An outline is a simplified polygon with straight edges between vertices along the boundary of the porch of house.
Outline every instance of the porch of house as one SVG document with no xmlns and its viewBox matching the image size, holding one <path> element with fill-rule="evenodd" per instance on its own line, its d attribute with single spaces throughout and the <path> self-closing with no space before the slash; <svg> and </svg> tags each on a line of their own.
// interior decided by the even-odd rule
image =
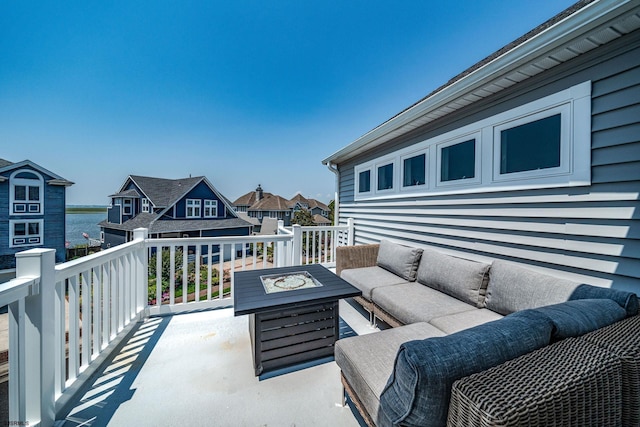
<svg viewBox="0 0 640 427">
<path fill-rule="evenodd" d="M 225 426 L 308 425 L 358 426 L 360 422 L 350 407 L 342 404 L 343 393 L 338 367 L 331 358 L 293 369 L 255 377 L 247 316 L 233 317 L 234 276 L 236 271 L 321 263 L 330 268 L 335 264 L 336 246 L 353 244 L 353 221 L 345 226 L 284 228 L 281 223 L 277 235 L 269 236 L 165 239 L 149 239 L 145 229 L 136 230 L 134 241 L 70 262 L 54 265 L 54 250 L 36 249 L 17 254 L 17 278 L 0 286 L 0 305 L 8 305 L 9 341 L 9 421 L 31 426 L 178 425 L 184 424 Z M 348 302 L 340 301 L 341 336 L 374 332 L 367 315 Z M 231 259 L 214 261 L 209 255 L 217 248 L 222 253 L 230 253 Z"/>
<path fill-rule="evenodd" d="M 350 406 L 342 406 L 342 388 L 339 368 L 333 360 L 324 360 L 257 377 L 254 374 L 248 328 L 248 316 L 234 317 L 232 307 L 165 316 L 150 317 L 137 325 L 103 365 L 85 385 L 85 389 L 71 402 L 69 414 L 56 424 L 64 427 L 87 426 L 162 426 L 185 425 L 245 426 L 359 426 L 361 422 Z M 370 333 L 376 330 L 369 325 L 367 315 L 345 300 L 340 301 L 341 337 Z"/>
</svg>

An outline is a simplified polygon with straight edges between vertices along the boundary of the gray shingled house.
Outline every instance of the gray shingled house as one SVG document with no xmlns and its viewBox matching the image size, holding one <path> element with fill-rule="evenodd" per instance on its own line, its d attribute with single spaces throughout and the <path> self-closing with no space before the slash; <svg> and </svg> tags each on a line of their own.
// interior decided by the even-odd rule
<svg viewBox="0 0 640 427">
<path fill-rule="evenodd" d="M 436 90 L 322 161 L 336 172 L 340 224 L 350 217 L 355 221 L 355 242 L 362 244 L 389 239 L 478 260 L 505 259 L 583 283 L 640 292 L 640 1 L 583 0 L 456 76 Z"/>
</svg>

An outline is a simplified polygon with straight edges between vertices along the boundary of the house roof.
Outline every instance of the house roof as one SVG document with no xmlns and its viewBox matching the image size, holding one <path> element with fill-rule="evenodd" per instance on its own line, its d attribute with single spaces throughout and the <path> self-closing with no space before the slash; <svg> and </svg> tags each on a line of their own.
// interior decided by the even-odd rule
<svg viewBox="0 0 640 427">
<path fill-rule="evenodd" d="M 200 182 L 206 178 L 202 177 L 193 177 L 178 179 L 169 179 L 132 175 L 128 176 L 133 182 L 144 194 L 151 202 L 155 207 L 162 208 L 170 207 L 174 204 L 183 196 Z M 119 192 L 122 192 L 128 180 L 126 180 Z"/>
<path fill-rule="evenodd" d="M 0 159 L 0 173 L 1 173 L 22 168 L 25 166 L 29 166 L 32 168 L 52 178 L 46 182 L 51 185 L 70 186 L 74 184 L 74 183 L 52 172 L 33 162 L 29 160 L 24 160 L 18 163 L 14 163 L 4 159 Z M 5 180 L 0 177 L 0 181 Z"/>
<path fill-rule="evenodd" d="M 423 98 L 322 161 L 325 165 L 341 163 L 410 131 L 497 93 L 507 88 L 640 28 L 640 7 L 637 0 L 582 0 L 462 72 Z"/>
<path fill-rule="evenodd" d="M 330 224 L 331 222 L 329 219 L 321 215 L 317 214 L 313 216 L 313 222 L 317 224 Z"/>
<path fill-rule="evenodd" d="M 309 199 L 309 209 L 319 208 L 326 211 L 329 211 L 330 209 L 327 205 L 315 199 Z"/>
<path fill-rule="evenodd" d="M 235 200 L 233 203 L 234 206 L 252 206 L 257 200 L 257 195 L 255 190 L 251 192 L 247 193 Z M 263 192 L 263 198 L 268 197 L 274 195 L 271 193 Z"/>
<path fill-rule="evenodd" d="M 187 219 L 183 220 L 165 219 L 159 219 L 160 214 L 141 213 L 122 224 L 109 223 L 106 219 L 98 224 L 101 227 L 119 230 L 132 231 L 138 228 L 147 228 L 150 233 L 163 233 L 189 231 L 206 230 L 234 228 L 243 228 L 253 226 L 250 223 L 239 218 L 200 220 L 195 220 Z"/>
<path fill-rule="evenodd" d="M 237 212 L 238 217 L 243 220 L 246 221 L 252 225 L 256 226 L 260 226 L 262 224 L 261 223 L 259 219 L 254 217 L 250 217 L 246 212 Z"/>
<path fill-rule="evenodd" d="M 294 197 L 290 199 L 288 206 L 292 208 L 296 205 L 296 203 L 306 204 L 308 207 L 310 203 L 310 200 L 301 195 L 303 194 L 297 193 Z"/>
<path fill-rule="evenodd" d="M 140 198 L 140 196 L 136 190 L 132 189 L 124 191 L 114 194 L 113 194 L 108 197 L 123 197 Z"/>
<path fill-rule="evenodd" d="M 280 196 L 270 194 L 254 204 L 247 210 L 252 211 L 287 211 L 291 208 L 288 207 L 289 201 Z"/>
</svg>

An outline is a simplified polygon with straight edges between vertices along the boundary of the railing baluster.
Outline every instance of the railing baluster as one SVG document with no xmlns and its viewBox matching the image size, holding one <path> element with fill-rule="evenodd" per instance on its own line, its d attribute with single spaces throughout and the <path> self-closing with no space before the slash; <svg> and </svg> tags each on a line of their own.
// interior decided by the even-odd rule
<svg viewBox="0 0 640 427">
<path fill-rule="evenodd" d="M 163 296 L 162 292 L 163 286 L 163 274 L 162 257 L 163 247 L 160 245 L 154 248 L 156 249 L 156 305 L 159 306 L 162 304 L 162 300 Z"/>
<path fill-rule="evenodd" d="M 103 326 L 102 335 L 101 351 L 107 346 L 110 340 L 110 334 L 109 327 L 111 320 L 111 316 L 110 285 L 111 277 L 110 272 L 109 263 L 105 263 L 101 265 L 102 271 L 103 311 L 102 328 Z"/>
<path fill-rule="evenodd" d="M 55 368 L 54 387 L 55 397 L 59 396 L 65 389 L 66 371 L 66 347 L 65 302 L 65 280 L 56 282 L 54 309 L 55 316 L 54 320 L 55 324 L 55 362 L 54 360 Z"/>
<path fill-rule="evenodd" d="M 207 300 L 210 301 L 212 297 L 212 245 L 210 244 L 208 245 L 207 246 L 207 255 L 208 253 L 207 261 L 208 259 L 207 266 Z"/>
<path fill-rule="evenodd" d="M 92 272 L 93 316 L 93 343 L 92 360 L 99 355 L 101 347 L 101 341 L 100 341 L 102 330 L 102 302 L 101 281 L 99 276 L 100 266 L 92 268 Z"/>
<path fill-rule="evenodd" d="M 169 278 L 170 294 L 170 304 L 173 305 L 175 304 L 175 258 L 176 254 L 174 245 L 169 245 L 170 255 L 170 274 Z"/>
<path fill-rule="evenodd" d="M 89 271 L 83 271 L 80 277 L 82 283 L 81 286 L 81 299 L 82 303 L 81 312 L 82 322 L 81 335 L 82 339 L 81 358 L 81 370 L 84 370 L 89 363 L 91 351 L 91 310 L 90 277 Z"/>
<path fill-rule="evenodd" d="M 224 285 L 224 254 L 224 244 L 221 243 L 219 246 L 219 281 L 218 285 L 219 289 L 218 299 L 222 299 L 223 297 Z"/>
<path fill-rule="evenodd" d="M 182 299 L 183 303 L 188 302 L 188 291 L 187 287 L 188 271 L 188 246 L 184 245 L 182 247 L 182 257 L 183 261 L 182 268 Z"/>
<path fill-rule="evenodd" d="M 200 265 L 201 247 L 198 243 L 195 247 L 196 250 L 195 255 L 195 302 L 198 302 L 200 299 Z"/>
<path fill-rule="evenodd" d="M 68 349 L 69 355 L 69 380 L 75 380 L 79 373 L 79 333 L 79 317 L 78 284 L 78 276 L 76 275 L 69 278 L 69 286 L 68 290 L 69 298 L 69 345 Z"/>
</svg>

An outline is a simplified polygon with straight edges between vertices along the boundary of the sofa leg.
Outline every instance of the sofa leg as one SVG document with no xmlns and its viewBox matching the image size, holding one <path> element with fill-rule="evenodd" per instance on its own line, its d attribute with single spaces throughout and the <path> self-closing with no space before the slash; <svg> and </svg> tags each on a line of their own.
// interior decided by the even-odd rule
<svg viewBox="0 0 640 427">
<path fill-rule="evenodd" d="M 343 408 L 346 407 L 346 391 L 344 385 L 342 385 L 342 390 L 341 405 Z"/>
</svg>

